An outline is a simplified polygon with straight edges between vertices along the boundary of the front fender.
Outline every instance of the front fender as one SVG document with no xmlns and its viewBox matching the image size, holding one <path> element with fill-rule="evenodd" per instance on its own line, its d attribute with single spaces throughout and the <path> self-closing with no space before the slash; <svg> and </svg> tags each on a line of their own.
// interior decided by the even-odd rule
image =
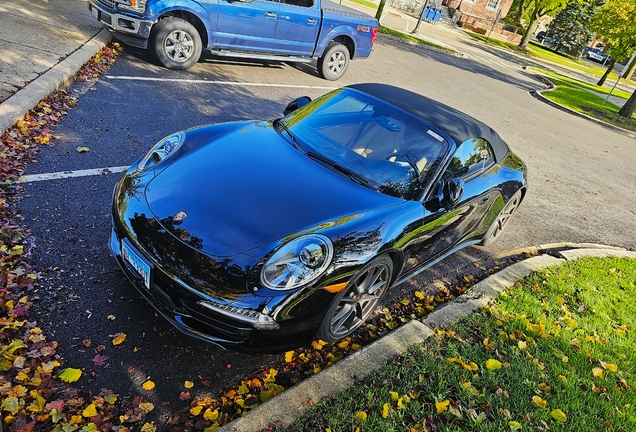
<svg viewBox="0 0 636 432">
<path fill-rule="evenodd" d="M 158 21 L 162 16 L 171 15 L 179 16 L 183 14 L 192 15 L 202 22 L 205 27 L 207 32 L 209 33 L 215 24 L 215 21 L 207 8 L 194 1 L 185 2 L 176 0 L 161 0 L 154 2 L 149 2 L 146 12 L 148 19 Z"/>
</svg>

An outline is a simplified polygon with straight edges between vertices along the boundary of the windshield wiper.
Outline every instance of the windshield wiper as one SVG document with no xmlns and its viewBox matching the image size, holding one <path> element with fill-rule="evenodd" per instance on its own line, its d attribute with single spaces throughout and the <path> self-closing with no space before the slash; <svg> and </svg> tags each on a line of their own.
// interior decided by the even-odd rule
<svg viewBox="0 0 636 432">
<path fill-rule="evenodd" d="M 308 151 L 306 154 L 307 156 L 317 160 L 333 168 L 339 172 L 345 175 L 353 181 L 359 184 L 369 188 L 375 190 L 370 181 L 356 172 L 352 171 L 345 167 L 340 165 L 334 161 L 318 153 Z"/>
<path fill-rule="evenodd" d="M 289 136 L 291 138 L 291 142 L 292 146 L 303 153 L 305 153 L 303 146 L 300 143 L 297 139 L 291 132 L 289 128 L 280 119 L 277 120 L 277 125 L 281 127 Z"/>
</svg>

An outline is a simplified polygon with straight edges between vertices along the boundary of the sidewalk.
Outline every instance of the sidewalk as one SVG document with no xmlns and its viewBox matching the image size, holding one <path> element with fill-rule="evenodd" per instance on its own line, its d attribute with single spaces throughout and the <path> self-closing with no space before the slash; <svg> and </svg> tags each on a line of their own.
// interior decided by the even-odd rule
<svg viewBox="0 0 636 432">
<path fill-rule="evenodd" d="M 102 31 L 102 26 L 92 18 L 84 0 L 7 0 L 0 4 L 0 134 L 10 127 L 44 97 L 68 83 L 77 70 L 111 39 L 108 32 Z"/>
</svg>

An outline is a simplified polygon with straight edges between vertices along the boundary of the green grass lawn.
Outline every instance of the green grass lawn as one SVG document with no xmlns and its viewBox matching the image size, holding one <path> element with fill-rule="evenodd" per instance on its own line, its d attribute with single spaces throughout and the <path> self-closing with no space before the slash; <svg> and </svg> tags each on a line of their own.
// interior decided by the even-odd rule
<svg viewBox="0 0 636 432">
<path fill-rule="evenodd" d="M 529 67 L 528 70 L 535 71 L 547 76 L 551 78 L 555 78 L 561 81 L 563 81 L 591 91 L 607 95 L 611 91 L 611 95 L 627 99 L 632 95 L 630 93 L 623 91 L 619 89 L 614 89 L 613 91 L 609 88 L 602 86 L 600 86 L 568 77 L 564 75 L 541 68 Z"/>
<path fill-rule="evenodd" d="M 450 329 L 437 331 L 437 335 L 386 365 L 363 382 L 339 395 L 311 407 L 287 430 L 292 431 L 494 431 L 636 431 L 636 323 L 636 260 L 613 258 L 586 258 L 534 273 L 514 285 L 487 308 L 459 322 Z"/>
<path fill-rule="evenodd" d="M 542 93 L 545 98 L 576 111 L 628 130 L 636 131 L 636 117 L 634 116 L 630 119 L 626 119 L 618 115 L 620 107 L 608 101 L 603 105 L 605 98 L 592 93 L 580 86 L 569 81 L 564 81 L 554 78 L 549 78 L 557 87 L 555 90 Z"/>
</svg>

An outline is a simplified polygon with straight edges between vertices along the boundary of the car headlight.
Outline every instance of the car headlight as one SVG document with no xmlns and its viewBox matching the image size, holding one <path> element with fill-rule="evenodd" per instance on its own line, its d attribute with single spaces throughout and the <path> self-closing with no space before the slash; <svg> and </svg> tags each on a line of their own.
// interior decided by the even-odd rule
<svg viewBox="0 0 636 432">
<path fill-rule="evenodd" d="M 291 290 L 310 283 L 320 277 L 330 263 L 333 255 L 333 247 L 331 241 L 325 236 L 316 234 L 297 238 L 284 245 L 273 254 L 266 262 L 261 271 L 261 282 L 265 287 L 275 290 Z"/>
<path fill-rule="evenodd" d="M 119 8 L 141 13 L 145 12 L 147 0 L 125 0 L 118 3 Z"/>
<path fill-rule="evenodd" d="M 172 155 L 181 145 L 185 138 L 185 132 L 178 132 L 164 138 L 155 145 L 141 161 L 138 166 L 138 170 L 142 171 L 153 167 Z"/>
</svg>

